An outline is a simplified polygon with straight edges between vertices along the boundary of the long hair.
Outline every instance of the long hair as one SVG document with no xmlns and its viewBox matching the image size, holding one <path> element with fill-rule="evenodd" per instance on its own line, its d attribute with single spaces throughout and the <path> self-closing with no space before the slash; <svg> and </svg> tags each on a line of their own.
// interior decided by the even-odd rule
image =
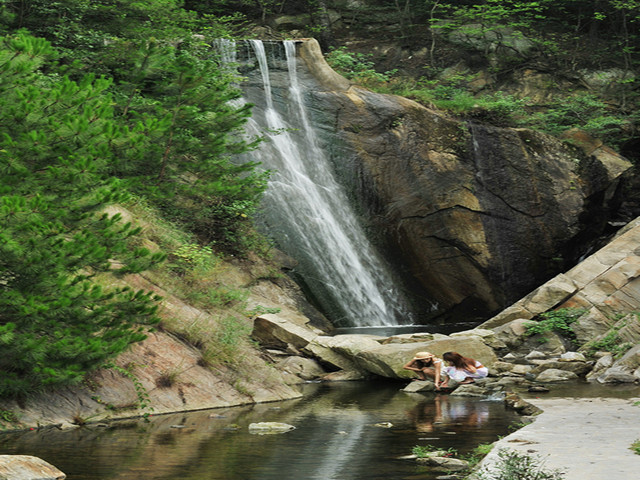
<svg viewBox="0 0 640 480">
<path fill-rule="evenodd" d="M 475 371 L 475 360 L 468 357 L 464 357 L 456 352 L 445 352 L 442 358 L 446 361 L 450 362 L 458 369 L 467 370 L 470 368 Z"/>
</svg>

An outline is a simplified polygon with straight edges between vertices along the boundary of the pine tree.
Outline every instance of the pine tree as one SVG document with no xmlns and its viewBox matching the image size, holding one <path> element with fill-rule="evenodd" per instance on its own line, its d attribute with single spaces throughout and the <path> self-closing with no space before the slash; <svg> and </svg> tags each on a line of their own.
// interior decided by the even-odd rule
<svg viewBox="0 0 640 480">
<path fill-rule="evenodd" d="M 232 161 L 232 157 L 254 148 L 261 140 L 242 138 L 242 128 L 251 114 L 251 104 L 239 105 L 232 101 L 239 98 L 241 92 L 233 86 L 234 76 L 219 64 L 210 46 L 192 40 L 181 42 L 179 47 L 151 38 L 140 47 L 131 42 L 112 62 L 120 66 L 117 73 L 119 91 L 126 96 L 120 111 L 124 121 L 145 125 L 157 122 L 162 123 L 162 135 L 145 135 L 144 158 L 114 164 L 112 172 L 117 177 L 135 181 L 133 188 L 160 207 L 169 218 L 185 226 L 207 244 L 215 244 L 222 250 L 239 251 L 246 232 L 252 228 L 252 218 L 267 184 L 268 172 L 257 172 L 255 162 L 241 163 Z"/>
<path fill-rule="evenodd" d="M 156 297 L 149 293 L 122 288 L 103 288 L 94 278 L 101 272 L 127 273 L 139 271 L 162 258 L 143 249 L 130 249 L 127 242 L 138 230 L 100 212 L 105 205 L 122 199 L 126 189 L 106 173 L 116 154 L 135 159 L 141 156 L 139 146 L 145 132 L 136 132 L 119 122 L 113 112 L 113 100 L 109 92 L 111 80 L 87 76 L 77 82 L 58 76 L 39 73 L 39 66 L 56 54 L 47 41 L 22 34 L 0 38 L 0 348 L 0 396 L 24 395 L 45 387 L 79 381 L 84 374 L 143 338 L 145 326 L 155 323 Z M 112 268 L 112 259 L 117 259 L 125 266 Z"/>
</svg>

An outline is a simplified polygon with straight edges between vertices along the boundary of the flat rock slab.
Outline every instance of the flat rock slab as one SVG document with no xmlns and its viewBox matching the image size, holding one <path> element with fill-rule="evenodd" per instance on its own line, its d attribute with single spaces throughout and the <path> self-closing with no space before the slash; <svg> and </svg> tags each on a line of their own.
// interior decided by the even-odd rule
<svg viewBox="0 0 640 480">
<path fill-rule="evenodd" d="M 67 478 L 64 473 L 49 463 L 37 457 L 25 455 L 0 455 L 0 480 L 61 480 Z"/>
<path fill-rule="evenodd" d="M 537 416 L 534 422 L 498 441 L 492 451 L 483 461 L 483 465 L 489 465 L 495 462 L 498 450 L 505 449 L 515 450 L 520 453 L 538 457 L 544 462 L 543 469 L 548 470 L 561 470 L 565 473 L 564 480 L 630 480 L 640 478 L 640 455 L 635 454 L 629 447 L 640 438 L 640 405 L 634 405 L 640 399 L 588 398 L 584 399 L 570 398 L 550 398 L 548 399 L 527 399 L 527 401 L 542 409 L 543 413 Z"/>
</svg>

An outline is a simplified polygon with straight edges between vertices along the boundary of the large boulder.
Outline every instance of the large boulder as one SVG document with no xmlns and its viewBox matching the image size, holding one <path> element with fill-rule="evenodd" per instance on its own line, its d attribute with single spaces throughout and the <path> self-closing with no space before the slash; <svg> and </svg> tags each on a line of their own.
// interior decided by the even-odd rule
<svg viewBox="0 0 640 480">
<path fill-rule="evenodd" d="M 349 372 L 358 372 L 361 376 L 367 371 L 360 367 L 353 357 L 362 350 L 376 348 L 380 344 L 371 337 L 364 335 L 337 335 L 332 337 L 328 336 L 317 336 L 307 345 L 303 349 L 304 353 L 318 359 L 321 363 L 331 367 Z"/>
<path fill-rule="evenodd" d="M 256 318 L 253 325 L 252 338 L 259 342 L 261 346 L 289 350 L 297 351 L 307 346 L 318 334 L 306 327 L 298 325 L 286 319 L 275 314 L 264 314 Z"/>
<path fill-rule="evenodd" d="M 418 351 L 428 351 L 440 357 L 447 351 L 457 351 L 463 355 L 476 359 L 489 368 L 497 361 L 496 353 L 477 336 L 468 336 L 466 337 L 447 337 L 422 343 L 400 344 L 386 344 L 358 352 L 353 358 L 359 367 L 376 375 L 391 378 L 408 378 L 412 376 L 411 372 L 402 368 Z"/>
</svg>

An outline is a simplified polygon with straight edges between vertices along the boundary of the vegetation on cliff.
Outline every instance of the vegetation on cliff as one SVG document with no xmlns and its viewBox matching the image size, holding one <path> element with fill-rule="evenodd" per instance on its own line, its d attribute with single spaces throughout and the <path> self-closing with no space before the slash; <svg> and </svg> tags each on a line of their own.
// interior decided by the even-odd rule
<svg viewBox="0 0 640 480">
<path fill-rule="evenodd" d="M 233 253 L 246 250 L 251 228 L 251 218 L 265 184 L 266 174 L 254 172 L 254 164 L 234 165 L 228 157 L 253 147 L 255 140 L 245 141 L 236 134 L 250 113 L 248 106 L 233 107 L 230 102 L 240 94 L 230 85 L 234 78 L 221 70 L 215 59 L 203 54 L 199 41 L 191 42 L 189 30 L 177 27 L 190 16 L 173 2 L 69 2 L 2 3 L 2 18 L 9 27 L 0 39 L 0 169 L 0 201 L 3 230 L 0 235 L 0 341 L 4 354 L 0 364 L 0 396 L 23 396 L 46 387 L 78 382 L 89 372 L 123 351 L 128 346 L 145 338 L 145 326 L 156 324 L 157 296 L 149 292 L 105 285 L 96 278 L 106 271 L 118 276 L 141 271 L 164 259 L 167 252 L 151 252 L 134 239 L 140 231 L 116 215 L 103 214 L 104 208 L 135 193 L 192 234 L 202 244 Z M 144 27 L 172 15 L 172 24 L 155 30 L 156 38 Z M 48 39 L 37 37 L 18 27 L 27 27 Z"/>
</svg>

